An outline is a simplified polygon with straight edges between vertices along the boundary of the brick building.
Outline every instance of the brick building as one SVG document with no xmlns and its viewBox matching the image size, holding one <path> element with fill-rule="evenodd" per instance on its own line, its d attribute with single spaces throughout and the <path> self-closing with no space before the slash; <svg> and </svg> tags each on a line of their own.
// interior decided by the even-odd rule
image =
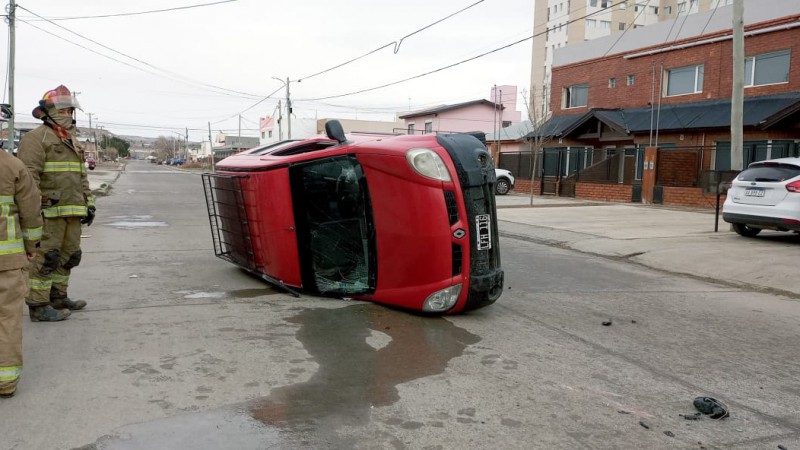
<svg viewBox="0 0 800 450">
<path fill-rule="evenodd" d="M 616 201 L 637 201 L 696 206 L 712 206 L 718 181 L 730 177 L 730 124 L 733 63 L 731 7 L 727 7 L 629 31 L 623 35 L 598 39 L 555 51 L 552 73 L 551 119 L 527 137 L 537 139 L 542 150 L 500 154 L 499 165 L 521 175 L 536 172 L 532 189 L 537 193 Z M 745 43 L 744 166 L 753 161 L 800 154 L 800 1 L 762 0 L 759 8 L 745 9 Z M 683 30 L 680 39 L 668 39 L 678 26 Z M 519 183 L 518 191 L 532 188 Z"/>
</svg>

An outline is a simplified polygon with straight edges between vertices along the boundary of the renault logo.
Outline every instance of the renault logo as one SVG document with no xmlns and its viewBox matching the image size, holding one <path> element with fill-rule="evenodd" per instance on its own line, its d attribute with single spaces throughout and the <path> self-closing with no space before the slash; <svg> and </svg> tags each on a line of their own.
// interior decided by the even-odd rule
<svg viewBox="0 0 800 450">
<path fill-rule="evenodd" d="M 466 235 L 466 232 L 462 229 L 459 228 L 453 232 L 453 236 L 457 239 L 461 239 L 462 238 Z"/>
</svg>

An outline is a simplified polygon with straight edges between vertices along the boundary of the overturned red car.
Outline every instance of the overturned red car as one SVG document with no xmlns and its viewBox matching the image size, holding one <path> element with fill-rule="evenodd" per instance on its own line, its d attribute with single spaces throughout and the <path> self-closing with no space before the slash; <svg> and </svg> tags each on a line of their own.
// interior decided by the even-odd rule
<svg viewBox="0 0 800 450">
<path fill-rule="evenodd" d="M 326 123 L 327 136 L 299 141 L 284 141 L 240 153 L 218 162 L 215 173 L 202 174 L 216 255 L 287 291 L 366 300 L 431 313 L 446 314 L 484 307 L 495 302 L 502 294 L 503 278 L 499 251 L 494 186 L 496 178 L 492 159 L 481 139 L 471 134 L 407 135 L 344 134 L 337 120 Z"/>
</svg>

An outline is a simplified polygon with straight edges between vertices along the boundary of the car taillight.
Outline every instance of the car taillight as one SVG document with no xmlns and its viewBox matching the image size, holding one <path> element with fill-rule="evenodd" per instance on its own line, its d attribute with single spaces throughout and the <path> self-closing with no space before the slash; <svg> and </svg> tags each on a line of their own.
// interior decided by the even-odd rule
<svg viewBox="0 0 800 450">
<path fill-rule="evenodd" d="M 793 182 L 786 185 L 786 187 L 787 191 L 795 193 L 800 193 L 800 180 L 798 180 Z"/>
</svg>

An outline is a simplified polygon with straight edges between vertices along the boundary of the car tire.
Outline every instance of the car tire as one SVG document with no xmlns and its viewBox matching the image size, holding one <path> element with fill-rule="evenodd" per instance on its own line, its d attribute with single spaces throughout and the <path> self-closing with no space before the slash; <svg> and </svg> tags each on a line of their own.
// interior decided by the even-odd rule
<svg viewBox="0 0 800 450">
<path fill-rule="evenodd" d="M 495 193 L 498 195 L 504 195 L 508 193 L 510 189 L 510 181 L 504 178 L 498 178 L 496 182 L 495 189 Z"/>
<path fill-rule="evenodd" d="M 760 233 L 762 229 L 749 226 L 745 224 L 738 223 L 734 223 L 732 226 L 735 232 L 740 235 L 746 237 L 754 237 Z"/>
</svg>

